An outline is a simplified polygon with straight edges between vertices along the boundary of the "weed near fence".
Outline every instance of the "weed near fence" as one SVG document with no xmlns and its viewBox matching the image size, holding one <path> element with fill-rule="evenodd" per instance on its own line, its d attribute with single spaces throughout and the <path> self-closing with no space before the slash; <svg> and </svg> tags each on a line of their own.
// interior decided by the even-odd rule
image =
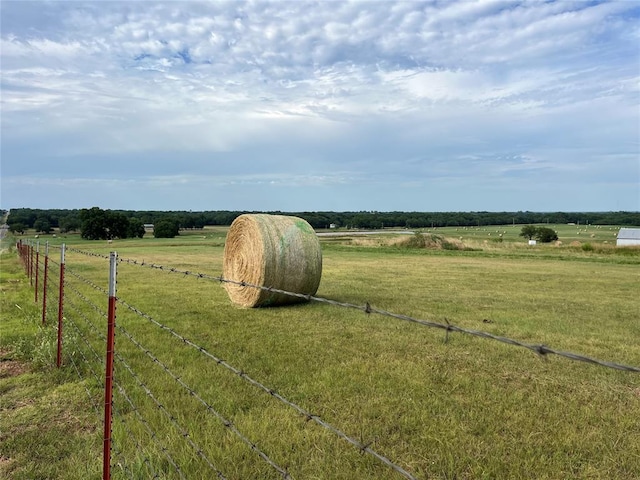
<svg viewBox="0 0 640 480">
<path fill-rule="evenodd" d="M 113 474 L 141 478 L 153 474 L 150 466 L 168 476 L 181 477 L 162 452 L 167 452 L 188 478 L 196 478 L 209 465 L 185 439 L 184 432 L 211 460 L 223 458 L 227 479 L 251 476 L 278 477 L 282 474 L 252 455 L 247 446 L 225 433 L 228 427 L 206 414 L 207 408 L 176 382 L 167 381 L 167 368 L 241 430 L 248 431 L 265 452 L 276 452 L 276 461 L 299 479 L 312 474 L 326 478 L 373 478 L 392 475 L 393 471 L 331 434 L 317 429 L 270 395 L 257 395 L 251 384 L 236 381 L 213 358 L 203 362 L 203 351 L 185 343 L 184 338 L 215 352 L 230 365 L 242 365 L 244 376 L 269 380 L 268 384 L 316 417 L 340 426 L 359 444 L 384 453 L 417 478 L 444 477 L 450 472 L 523 472 L 545 452 L 562 455 L 563 447 L 583 430 L 578 426 L 564 425 L 570 436 L 537 444 L 526 432 L 546 432 L 551 425 L 532 422 L 528 415 L 543 415 L 552 422 L 563 417 L 556 409 L 564 394 L 576 389 L 577 401 L 589 396 L 597 411 L 591 419 L 592 438 L 607 438 L 609 430 L 602 423 L 612 405 L 602 403 L 599 382 L 614 386 L 614 404 L 626 398 L 634 409 L 633 397 L 623 394 L 625 381 L 615 373 L 597 374 L 598 382 L 586 381 L 584 392 L 569 380 L 589 365 L 557 367 L 558 360 L 542 363 L 522 352 L 512 354 L 499 347 L 486 347 L 457 336 L 444 345 L 445 331 L 434 341 L 433 334 L 422 334 L 409 324 L 390 322 L 356 311 L 340 314 L 330 305 L 312 305 L 276 311 L 230 310 L 223 297 L 212 291 L 210 278 L 185 274 L 186 269 L 142 269 L 134 263 L 121 263 L 122 300 L 139 311 L 120 305 L 117 320 L 144 349 L 132 343 L 122 331 L 117 344 L 127 365 L 141 370 L 137 380 L 122 364 L 119 375 L 131 404 L 116 391 L 115 443 L 124 457 L 116 455 L 116 465 L 127 465 Z M 66 302 L 76 308 L 65 313 L 85 336 L 70 355 L 79 365 L 98 364 L 105 299 L 106 276 L 104 256 L 88 257 L 75 251 L 73 274 L 67 277 L 75 289 Z M 513 465 L 501 462 L 498 452 L 510 450 L 498 437 L 505 434 L 531 449 Z M 452 456 L 458 446 L 457 436 L 463 436 L 471 452 L 487 448 L 485 457 L 460 459 Z M 573 454 L 583 463 L 572 468 L 597 468 L 602 460 L 589 459 L 586 453 L 596 446 L 579 446 Z M 615 451 L 622 479 L 633 465 L 633 452 Z M 140 384 L 145 385 L 176 420 L 176 427 Z M 634 439 L 629 419 L 621 418 L 614 423 Z M 500 319 L 493 319 L 486 327 L 506 328 Z M 500 379 L 497 388 L 485 382 L 497 380 L 491 368 L 496 367 Z M 134 412 L 141 414 L 155 436 L 150 434 Z M 99 375 L 88 374 L 89 382 L 99 385 Z M 564 412 L 576 412 L 576 405 L 570 400 Z M 170 439 L 154 447 L 153 437 Z M 160 319 L 163 329 L 148 319 Z M 487 438 L 499 443 L 495 446 L 486 445 Z M 544 392 L 552 384 L 557 391 Z M 433 423 L 445 430 L 432 430 Z M 125 452 L 138 452 L 132 459 Z M 95 353 L 86 345 L 95 343 Z M 497 397 L 497 409 L 490 402 Z M 492 365 L 497 360 L 508 365 Z"/>
</svg>

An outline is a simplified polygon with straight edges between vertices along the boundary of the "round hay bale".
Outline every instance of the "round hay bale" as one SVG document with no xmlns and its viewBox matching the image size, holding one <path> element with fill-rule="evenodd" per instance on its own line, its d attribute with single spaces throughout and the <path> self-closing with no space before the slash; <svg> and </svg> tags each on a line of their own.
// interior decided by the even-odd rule
<svg viewBox="0 0 640 480">
<path fill-rule="evenodd" d="M 319 241 L 313 228 L 303 219 L 291 216 L 259 214 L 245 214 L 236 218 L 227 233 L 224 251 L 223 268 L 223 277 L 227 280 L 314 296 L 320 283 L 322 268 L 322 255 Z M 230 298 L 234 303 L 246 307 L 259 307 L 304 302 L 302 298 L 271 292 L 254 287 L 225 283 L 225 287 Z"/>
</svg>

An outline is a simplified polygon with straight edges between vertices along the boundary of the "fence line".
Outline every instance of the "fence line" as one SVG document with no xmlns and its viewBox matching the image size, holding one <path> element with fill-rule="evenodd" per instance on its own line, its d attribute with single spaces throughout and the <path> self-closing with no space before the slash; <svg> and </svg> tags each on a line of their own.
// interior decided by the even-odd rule
<svg viewBox="0 0 640 480">
<path fill-rule="evenodd" d="M 179 425 L 176 419 L 156 397 L 153 393 L 127 363 L 122 360 L 122 363 L 125 368 L 147 395 L 163 413 L 174 427 L 186 440 L 195 451 L 197 455 L 204 459 L 211 469 L 215 471 L 217 476 L 222 480 L 226 478 L 222 472 L 215 467 L 205 454 L 201 447 L 200 447 L 192 440 L 188 431 Z"/>
<path fill-rule="evenodd" d="M 280 473 L 285 480 L 290 478 L 289 473 L 274 462 L 252 442 L 237 429 L 233 423 L 222 415 L 200 396 L 179 377 L 172 372 L 167 365 L 162 362 L 147 349 L 131 336 L 123 327 L 119 326 L 118 331 L 122 334 L 140 350 L 148 356 L 153 362 L 157 364 L 177 383 L 183 387 L 189 394 L 195 398 L 205 407 L 207 411 L 211 413 L 222 422 L 222 424 L 236 435 L 244 443 L 249 446 L 251 450 L 255 451 L 262 459 Z"/>
<path fill-rule="evenodd" d="M 152 430 L 149 424 L 144 418 L 132 401 L 122 386 L 116 383 L 116 386 L 123 397 L 128 402 L 139 421 L 142 423 L 150 437 L 165 455 L 170 463 L 182 479 L 186 479 L 180 468 L 168 452 L 168 450 L 158 439 L 158 434 Z M 131 368 L 117 351 L 115 354 L 116 359 L 129 368 Z"/>
<path fill-rule="evenodd" d="M 364 305 L 359 305 L 306 294 L 297 293 L 275 288 L 256 285 L 201 273 L 177 269 L 156 264 L 151 264 L 129 259 L 119 259 L 120 262 L 151 268 L 170 273 L 176 273 L 244 287 L 254 288 L 269 292 L 282 294 L 315 302 L 329 304 L 334 306 L 362 311 L 367 314 L 375 314 L 409 322 L 426 327 L 441 329 L 447 333 L 456 332 L 487 339 L 493 340 L 510 345 L 528 349 L 542 356 L 552 354 L 572 360 L 588 363 L 614 369 L 640 373 L 640 367 L 626 365 L 597 359 L 576 353 L 562 351 L 548 347 L 542 344 L 530 344 L 506 337 L 495 335 L 488 332 L 468 329 L 451 324 L 445 318 L 445 323 L 420 319 L 372 307 L 368 302 Z"/>
<path fill-rule="evenodd" d="M 105 289 L 97 285 L 88 279 L 73 271 L 68 269 L 65 269 L 65 273 L 69 273 L 70 274 L 81 281 L 95 290 L 103 294 L 108 296 L 109 294 L 108 290 Z"/>
<path fill-rule="evenodd" d="M 158 474 L 155 470 L 149 459 L 144 452 L 143 448 L 136 439 L 134 434 L 128 426 L 118 408 L 114 403 L 113 409 L 114 417 L 118 418 L 120 423 L 127 434 L 129 439 L 132 439 L 135 445 L 136 449 L 139 453 L 143 460 L 143 463 L 148 466 L 153 474 L 152 479 L 159 478 Z"/>
<path fill-rule="evenodd" d="M 123 305 L 138 315 L 148 320 L 155 325 L 173 335 L 185 344 L 194 348 L 206 356 L 213 360 L 219 365 L 224 367 L 252 385 L 264 391 L 284 404 L 292 408 L 308 420 L 312 420 L 334 434 L 353 445 L 364 453 L 368 453 L 406 478 L 412 480 L 416 480 L 410 473 L 384 456 L 376 452 L 367 445 L 363 444 L 327 422 L 300 406 L 284 397 L 271 388 L 254 379 L 241 370 L 231 365 L 222 359 L 210 353 L 203 347 L 196 344 L 178 333 L 173 329 L 159 322 L 152 317 L 132 306 L 120 298 L 117 300 Z"/>
<path fill-rule="evenodd" d="M 368 453 L 406 478 L 412 480 L 416 480 L 411 474 L 387 458 L 327 422 L 303 408 L 285 398 L 270 388 L 248 376 L 245 372 L 232 366 L 189 340 L 179 335 L 176 331 L 165 326 L 118 297 L 117 302 L 125 306 L 137 314 L 168 331 L 179 338 L 186 344 L 215 360 L 217 364 L 224 366 L 244 380 L 256 386 L 295 410 L 309 421 L 311 420 L 353 445 L 363 453 Z M 156 363 L 159 363 L 170 376 L 193 396 L 204 405 L 210 413 L 217 414 L 219 419 L 266 462 L 286 479 L 291 478 L 288 472 L 275 463 L 252 442 L 239 432 L 231 422 L 218 413 L 192 389 L 183 382 L 164 365 L 156 359 Z M 177 423 L 175 419 L 157 399 L 150 390 L 116 351 L 117 358 L 145 392 L 168 417 L 175 427 L 197 452 L 216 472 L 219 478 L 224 478 L 223 473 L 216 469 L 201 449 L 190 440 L 188 433 Z M 72 270 L 66 269 L 66 273 L 82 282 L 101 294 L 109 294 L 106 290 Z M 103 311 L 76 288 L 67 282 L 63 282 L 71 291 L 86 303 L 101 316 L 106 316 Z M 105 259 L 109 257 L 68 248 L 69 252 L 84 254 L 91 257 L 96 257 Z M 74 309 L 91 326 L 94 331 L 98 329 L 73 303 Z M 148 355 L 154 356 L 138 343 L 139 347 Z M 118 327 L 118 331 L 122 333 L 127 332 L 122 327 Z M 203 274 L 194 274 L 202 279 L 207 277 Z M 88 346 L 91 344 L 83 337 Z M 96 357 L 95 350 L 90 347 Z M 129 335 L 131 341 L 136 341 Z"/>
<path fill-rule="evenodd" d="M 148 423 L 140 413 L 129 396 L 124 388 L 118 383 L 115 384 L 118 391 L 127 402 L 136 416 L 139 416 L 138 421 L 144 425 L 152 440 L 154 440 L 160 448 L 160 450 L 166 453 L 166 448 L 158 443 L 157 435 L 151 428 Z M 153 478 L 160 478 L 158 474 L 153 467 L 150 460 L 145 455 L 144 462 L 148 463 L 149 467 L 153 473 Z M 142 450 L 132 431 L 129 430 L 129 435 L 136 443 L 136 447 L 140 451 Z M 172 465 L 176 465 L 170 455 L 167 458 Z M 120 419 L 123 425 L 125 424 L 124 419 Z M 116 353 L 116 358 L 118 357 L 118 353 Z"/>
<path fill-rule="evenodd" d="M 107 313 L 100 309 L 100 307 L 94 303 L 89 299 L 81 292 L 71 284 L 67 282 L 64 287 L 71 289 L 74 294 L 82 300 L 97 313 L 102 317 L 106 319 L 109 315 Z"/>
<path fill-rule="evenodd" d="M 100 413 L 99 407 L 88 387 L 84 383 L 83 385 L 96 414 L 99 415 Z M 79 368 L 77 365 L 73 356 L 70 356 L 69 358 L 80 380 L 84 380 Z M 86 356 L 85 358 L 83 353 L 80 354 L 87 363 Z"/>
<path fill-rule="evenodd" d="M 103 360 L 89 341 L 82 333 L 80 329 L 75 322 L 69 318 L 68 319 L 82 341 L 83 341 L 100 365 L 103 365 Z M 103 383 L 99 376 L 93 368 L 90 361 L 86 357 L 83 351 L 79 347 L 78 351 L 83 360 L 90 372 L 93 376 L 101 388 L 104 387 Z"/>
<path fill-rule="evenodd" d="M 163 453 L 180 478 L 185 478 L 185 474 L 131 399 L 122 383 L 116 382 L 113 373 L 109 374 L 109 354 L 112 366 L 115 362 L 124 368 L 138 386 L 195 452 L 221 479 L 226 478 L 176 418 L 162 403 L 118 351 L 107 345 L 107 360 L 98 353 L 73 317 L 77 315 L 101 342 L 109 342 L 117 330 L 134 346 L 158 366 L 202 405 L 228 429 L 285 479 L 291 479 L 289 472 L 274 462 L 228 420 L 121 325 L 115 325 L 115 307 L 118 303 L 162 330 L 166 331 L 182 343 L 194 349 L 251 385 L 261 390 L 293 410 L 356 447 L 362 453 L 367 453 L 407 479 L 415 480 L 414 476 L 392 461 L 346 433 L 281 395 L 274 390 L 179 333 L 116 295 L 115 288 L 116 264 L 122 263 L 224 283 L 253 288 L 344 308 L 353 309 L 444 331 L 446 341 L 450 332 L 462 333 L 528 349 L 542 356 L 553 354 L 572 360 L 629 372 L 640 372 L 638 367 L 600 360 L 579 354 L 557 350 L 543 345 L 530 344 L 482 331 L 468 329 L 450 324 L 446 318 L 444 323 L 420 319 L 375 308 L 368 303 L 359 305 L 263 286 L 254 285 L 225 278 L 131 259 L 118 258 L 114 252 L 109 256 L 59 246 L 61 253 L 60 264 L 49 258 L 48 241 L 43 270 L 43 282 L 39 282 L 39 242 L 35 250 L 30 243 L 17 245 L 19 254 L 32 286 L 35 277 L 35 301 L 38 302 L 38 288 L 43 290 L 43 324 L 46 316 L 48 288 L 59 287 L 58 304 L 58 367 L 61 361 L 63 319 L 71 324 L 73 330 L 94 358 L 89 360 L 81 347 L 76 349 L 88 371 L 105 391 L 104 415 L 104 471 L 110 472 L 111 463 L 110 448 L 123 460 L 119 465 L 125 475 L 135 478 L 121 449 L 116 446 L 110 430 L 111 419 L 115 416 L 128 434 L 143 462 L 153 474 L 153 478 L 160 478 L 140 444 L 126 424 L 126 419 L 114 403 L 107 384 L 115 386 L 120 397 L 127 402 L 149 436 Z M 112 264 L 108 291 L 72 269 L 65 269 L 65 251 L 102 259 L 109 259 Z M 107 313 L 72 283 L 71 278 L 89 287 L 103 298 L 108 295 L 109 305 Z M 82 311 L 91 308 L 99 317 L 108 319 L 109 332 L 105 336 L 99 327 Z M 59 267 L 60 279 L 58 283 L 47 281 L 49 264 Z M 107 368 L 106 378 L 102 381 L 92 365 L 96 363 Z M 73 353 L 68 357 L 79 378 L 84 378 Z M 97 413 L 99 408 L 86 384 L 85 389 Z M 71 316 L 63 317 L 65 303 L 75 312 Z M 77 297 L 85 307 L 80 307 L 71 297 Z M 69 273 L 69 279 L 65 279 L 65 273 Z M 108 472 L 104 478 L 111 478 Z"/>
</svg>

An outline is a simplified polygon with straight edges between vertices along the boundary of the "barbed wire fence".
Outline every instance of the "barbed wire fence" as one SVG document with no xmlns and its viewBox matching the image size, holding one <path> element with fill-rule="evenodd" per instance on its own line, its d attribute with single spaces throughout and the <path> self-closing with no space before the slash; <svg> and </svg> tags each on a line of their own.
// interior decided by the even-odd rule
<svg viewBox="0 0 640 480">
<path fill-rule="evenodd" d="M 35 302 L 42 302 L 42 324 L 57 329 L 56 365 L 70 365 L 83 384 L 99 425 L 101 415 L 104 431 L 103 478 L 188 478 L 196 463 L 198 472 L 209 471 L 207 477 L 224 479 L 226 464 L 224 447 L 211 441 L 211 431 L 215 432 L 219 440 L 230 435 L 263 465 L 265 478 L 293 478 L 286 463 L 273 457 L 259 441 L 251 438 L 215 405 L 215 392 L 194 386 L 182 373 L 174 356 L 164 354 L 165 360 L 147 344 L 149 326 L 156 329 L 174 342 L 168 349 L 172 352 L 186 348 L 201 361 L 206 360 L 213 366 L 240 379 L 256 396 L 263 395 L 295 413 L 305 422 L 311 422 L 351 445 L 358 452 L 371 458 L 400 477 L 411 479 L 417 478 L 400 464 L 372 448 L 371 444 L 351 435 L 265 384 L 162 321 L 140 309 L 116 294 L 117 266 L 123 264 L 220 283 L 225 283 L 288 295 L 341 308 L 353 309 L 445 332 L 445 342 L 451 333 L 461 333 L 527 349 L 541 356 L 554 355 L 571 360 L 627 372 L 640 373 L 640 367 L 602 360 L 537 344 L 531 344 L 481 331 L 463 328 L 450 323 L 419 319 L 375 308 L 368 303 L 359 305 L 226 279 L 222 277 L 131 259 L 119 258 L 114 251 L 109 256 L 70 248 L 45 245 L 44 258 L 40 259 L 40 245 L 29 242 L 18 242 L 17 251 L 35 292 Z M 103 275 L 110 288 L 103 288 L 81 271 L 88 268 L 80 259 L 84 257 L 110 262 L 109 276 Z M 77 268 L 67 268 L 65 258 L 69 253 L 77 257 Z M 186 411 L 195 412 L 202 425 L 195 425 L 187 419 Z M 60 262 L 51 259 L 50 248 L 60 250 Z M 118 316 L 127 320 L 116 322 L 116 304 L 122 307 Z M 120 340 L 115 344 L 116 332 Z"/>
</svg>

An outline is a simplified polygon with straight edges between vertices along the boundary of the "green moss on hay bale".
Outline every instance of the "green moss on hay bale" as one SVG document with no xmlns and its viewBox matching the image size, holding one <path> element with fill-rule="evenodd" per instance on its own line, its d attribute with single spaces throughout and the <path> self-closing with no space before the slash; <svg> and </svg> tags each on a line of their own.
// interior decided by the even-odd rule
<svg viewBox="0 0 640 480">
<path fill-rule="evenodd" d="M 301 294 L 315 295 L 320 283 L 322 270 L 322 256 L 320 244 L 313 228 L 303 219 L 291 216 L 259 214 L 246 214 L 238 217 L 232 224 L 226 237 L 223 265 L 223 275 L 225 279 L 263 287 L 269 287 Z M 297 303 L 305 300 L 300 298 L 259 289 L 254 287 L 225 283 L 225 287 L 231 300 L 236 304 L 247 307 L 258 307 Z"/>
</svg>

